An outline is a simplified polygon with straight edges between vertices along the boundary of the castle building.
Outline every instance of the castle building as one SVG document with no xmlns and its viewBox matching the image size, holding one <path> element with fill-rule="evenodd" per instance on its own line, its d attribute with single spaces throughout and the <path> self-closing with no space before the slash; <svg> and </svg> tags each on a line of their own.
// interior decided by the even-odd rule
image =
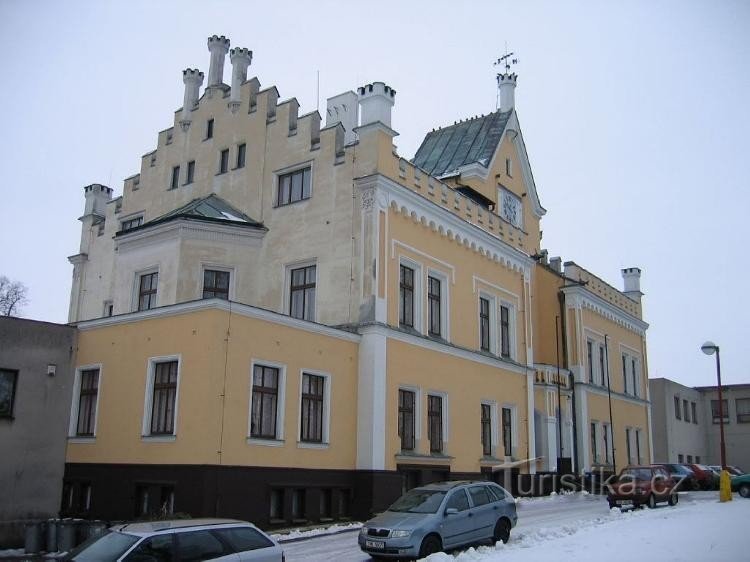
<svg viewBox="0 0 750 562">
<path fill-rule="evenodd" d="M 500 104 L 497 111 L 430 132 L 411 161 L 396 153 L 391 115 L 397 91 L 378 81 L 328 99 L 324 124 L 318 112 L 299 115 L 299 103 L 247 76 L 253 53 L 217 36 L 209 38 L 210 64 L 206 88 L 202 71 L 184 70 L 184 106 L 175 112 L 173 126 L 159 133 L 156 149 L 142 156 L 139 172 L 125 180 L 121 197 L 100 183 L 86 186 L 80 252 L 69 258 L 74 267 L 69 319 L 79 327 L 77 365 L 67 451 L 64 510 L 117 520 L 161 511 L 246 518 L 264 526 L 359 517 L 384 508 L 407 487 L 449 478 L 499 478 L 498 466 L 531 483 L 537 473 L 615 468 L 652 459 L 644 322 L 641 317 L 640 269 L 625 269 L 622 292 L 575 263 L 549 258 L 541 245 L 540 220 L 544 217 L 515 109 L 516 74 L 499 74 Z M 222 81 L 227 52 L 232 66 L 230 85 Z"/>
</svg>

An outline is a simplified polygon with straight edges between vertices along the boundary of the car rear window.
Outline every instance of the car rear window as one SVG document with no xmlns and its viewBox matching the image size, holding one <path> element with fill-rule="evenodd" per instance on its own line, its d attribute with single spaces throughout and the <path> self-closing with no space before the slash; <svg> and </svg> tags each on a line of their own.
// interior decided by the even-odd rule
<svg viewBox="0 0 750 562">
<path fill-rule="evenodd" d="M 88 541 L 84 543 L 72 551 L 69 559 L 78 562 L 114 562 L 136 543 L 141 537 L 124 533 L 110 531 L 104 535 Z"/>
<path fill-rule="evenodd" d="M 270 540 L 255 529 L 248 527 L 239 527 L 237 528 L 232 528 L 218 529 L 213 531 L 224 540 L 231 545 L 235 552 L 240 552 L 254 550 L 274 546 Z"/>
</svg>

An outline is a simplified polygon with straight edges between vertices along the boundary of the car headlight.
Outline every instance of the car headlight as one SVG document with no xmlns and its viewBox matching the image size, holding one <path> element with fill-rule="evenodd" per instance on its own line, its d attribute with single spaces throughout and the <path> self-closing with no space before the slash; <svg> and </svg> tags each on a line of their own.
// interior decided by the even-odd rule
<svg viewBox="0 0 750 562">
<path fill-rule="evenodd" d="M 360 528 L 359 533 L 359 534 L 363 536 L 367 534 L 367 528 L 363 526 L 363 527 Z"/>
<path fill-rule="evenodd" d="M 391 537 L 394 538 L 402 538 L 410 536 L 411 532 L 412 531 L 404 530 L 394 530 L 392 531 L 391 532 Z"/>
</svg>

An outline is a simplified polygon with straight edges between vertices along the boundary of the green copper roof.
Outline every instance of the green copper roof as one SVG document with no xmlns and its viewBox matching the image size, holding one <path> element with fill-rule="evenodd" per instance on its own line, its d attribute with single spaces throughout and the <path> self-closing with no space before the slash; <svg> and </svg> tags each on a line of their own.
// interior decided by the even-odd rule
<svg viewBox="0 0 750 562">
<path fill-rule="evenodd" d="M 461 122 L 451 126 L 433 131 L 427 134 L 412 161 L 417 166 L 434 176 L 441 176 L 455 171 L 461 167 L 469 164 L 478 163 L 484 166 L 488 166 L 496 150 L 512 111 L 502 113 L 498 112 Z"/>
</svg>

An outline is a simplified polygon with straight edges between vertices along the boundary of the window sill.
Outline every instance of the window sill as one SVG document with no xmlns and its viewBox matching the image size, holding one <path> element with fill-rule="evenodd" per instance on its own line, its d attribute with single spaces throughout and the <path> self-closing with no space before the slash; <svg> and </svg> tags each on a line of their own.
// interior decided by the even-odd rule
<svg viewBox="0 0 750 562">
<path fill-rule="evenodd" d="M 297 200 L 287 203 L 280 204 L 276 203 L 273 207 L 275 209 L 283 208 L 306 202 L 310 200 L 312 196 L 305 198 Z"/>
<path fill-rule="evenodd" d="M 96 440 L 96 436 L 68 436 L 68 443 L 74 443 L 78 444 L 89 443 L 94 443 Z"/>
<path fill-rule="evenodd" d="M 228 171 L 223 171 L 225 172 L 218 172 L 214 175 L 216 176 L 219 176 L 224 175 L 228 173 Z"/>
<path fill-rule="evenodd" d="M 284 440 L 265 438 L 251 437 L 247 437 L 246 441 L 248 445 L 256 445 L 274 447 L 280 447 L 286 444 Z"/>
<path fill-rule="evenodd" d="M 329 443 L 308 442 L 298 441 L 297 446 L 298 448 L 307 449 L 329 449 Z"/>
<path fill-rule="evenodd" d="M 450 463 L 455 457 L 443 453 L 423 454 L 416 453 L 400 452 L 395 455 L 397 461 L 407 462 L 430 463 L 441 464 Z"/>
<path fill-rule="evenodd" d="M 141 435 L 141 441 L 146 442 L 155 442 L 159 443 L 172 442 L 176 441 L 176 435 Z"/>
</svg>

